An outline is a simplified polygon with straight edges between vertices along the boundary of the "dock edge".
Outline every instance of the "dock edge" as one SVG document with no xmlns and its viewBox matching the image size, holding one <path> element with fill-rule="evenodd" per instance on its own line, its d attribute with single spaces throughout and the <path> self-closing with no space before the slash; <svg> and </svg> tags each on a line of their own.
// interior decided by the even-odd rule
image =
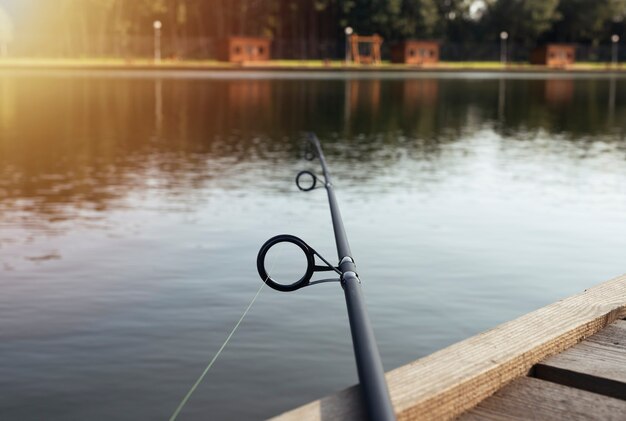
<svg viewBox="0 0 626 421">
<path fill-rule="evenodd" d="M 599 331 L 616 320 L 626 317 L 626 274 L 588 289 L 581 293 L 559 301 L 503 324 L 386 373 L 393 405 L 399 420 L 450 420 L 472 408 L 510 382 L 527 374 L 533 365 L 550 356 L 560 353 Z M 336 394 L 328 396 L 272 418 L 273 421 L 358 420 L 367 418 L 361 408 L 358 386 L 353 386 Z"/>
</svg>

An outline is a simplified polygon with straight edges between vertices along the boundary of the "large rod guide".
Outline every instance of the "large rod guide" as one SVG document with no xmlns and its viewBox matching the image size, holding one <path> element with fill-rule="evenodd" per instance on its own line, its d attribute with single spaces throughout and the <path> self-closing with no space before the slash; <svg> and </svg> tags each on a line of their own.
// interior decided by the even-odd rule
<svg viewBox="0 0 626 421">
<path fill-rule="evenodd" d="M 292 291 L 321 282 L 340 281 L 344 291 L 349 319 L 363 403 L 370 420 L 396 420 L 389 393 L 379 352 L 367 312 L 361 288 L 361 284 L 352 255 L 325 157 L 318 139 L 313 133 L 308 138 L 308 150 L 305 156 L 308 160 L 319 159 L 323 173 L 323 184 L 327 192 L 336 243 L 339 264 L 335 267 L 301 239 L 290 235 L 279 235 L 269 240 L 262 246 L 257 259 L 257 268 L 262 280 L 271 287 L 280 291 Z M 291 284 L 282 284 L 271 278 L 265 267 L 265 258 L 270 248 L 282 242 L 292 243 L 301 249 L 306 256 L 308 265 L 305 275 L 299 280 Z M 295 179 L 299 190 L 310 191 L 316 188 L 319 178 L 309 171 L 301 171 Z M 339 279 L 330 279 L 311 281 L 313 274 L 319 271 L 334 271 L 339 275 Z M 316 256 L 324 262 L 325 266 L 315 265 Z M 306 178 L 310 180 L 309 184 L 305 185 Z"/>
</svg>

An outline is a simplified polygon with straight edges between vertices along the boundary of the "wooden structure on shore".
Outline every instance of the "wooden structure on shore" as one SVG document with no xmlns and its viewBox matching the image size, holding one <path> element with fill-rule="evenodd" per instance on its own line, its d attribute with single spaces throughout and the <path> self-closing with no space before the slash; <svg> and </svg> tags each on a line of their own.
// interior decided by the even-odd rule
<svg viewBox="0 0 626 421">
<path fill-rule="evenodd" d="M 350 52 L 350 57 L 353 62 L 357 64 L 380 64 L 381 60 L 381 47 L 383 42 L 383 38 L 377 34 L 370 36 L 361 36 L 357 34 L 353 34 L 349 36 Z"/>
<path fill-rule="evenodd" d="M 542 65 L 554 68 L 564 68 L 573 65 L 575 62 L 575 46 L 566 44 L 547 44 L 537 48 L 531 53 L 531 64 Z"/>
<path fill-rule="evenodd" d="M 393 64 L 394 63 L 400 63 L 412 65 L 421 65 L 436 64 L 439 62 L 440 52 L 440 46 L 438 42 L 434 41 L 412 40 L 407 40 L 393 46 L 391 54 Z"/>
<path fill-rule="evenodd" d="M 271 42 L 269 38 L 243 37 L 230 37 L 220 43 L 218 50 L 218 60 L 237 63 L 267 61 L 270 59 L 270 48 Z"/>
<path fill-rule="evenodd" d="M 449 420 L 457 418 L 464 421 L 483 419 L 504 420 L 550 419 L 555 420 L 585 419 L 624 420 L 626 412 L 626 320 L 626 276 L 622 276 L 555 303 L 427 356 L 386 374 L 392 401 L 399 420 Z M 309 404 L 274 418 L 281 421 L 300 420 L 365 420 L 358 385 Z"/>
</svg>

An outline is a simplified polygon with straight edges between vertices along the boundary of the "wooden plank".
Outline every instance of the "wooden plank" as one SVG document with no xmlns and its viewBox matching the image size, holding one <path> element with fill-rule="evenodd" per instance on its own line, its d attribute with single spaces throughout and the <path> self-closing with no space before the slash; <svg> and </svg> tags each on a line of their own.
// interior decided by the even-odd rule
<svg viewBox="0 0 626 421">
<path fill-rule="evenodd" d="M 533 365 L 572 346 L 618 319 L 626 316 L 626 276 L 622 276 L 589 289 L 582 293 L 545 307 L 387 373 L 387 377 L 393 404 L 399 419 L 447 420 L 453 418 L 473 407 L 511 381 L 526 374 Z M 360 408 L 360 399 L 355 387 L 351 390 L 345 391 L 308 404 L 277 417 L 278 420 L 324 420 L 335 419 L 350 420 L 364 418 Z"/>
<path fill-rule="evenodd" d="M 469 421 L 488 420 L 492 421 L 537 420 L 569 421 L 584 420 L 590 420 L 623 421 L 626 413 L 626 402 L 612 398 L 529 377 L 523 377 L 514 381 L 458 418 L 459 421 Z"/>
<path fill-rule="evenodd" d="M 592 392 L 621 399 L 626 400 L 626 322 L 620 320 L 600 332 L 559 355 L 551 357 L 535 366 L 533 373 L 535 377 Z"/>
<path fill-rule="evenodd" d="M 626 351 L 626 320 L 618 320 L 604 329 L 586 339 L 584 342 L 589 342 L 607 346 L 607 347 L 620 349 Z"/>
</svg>

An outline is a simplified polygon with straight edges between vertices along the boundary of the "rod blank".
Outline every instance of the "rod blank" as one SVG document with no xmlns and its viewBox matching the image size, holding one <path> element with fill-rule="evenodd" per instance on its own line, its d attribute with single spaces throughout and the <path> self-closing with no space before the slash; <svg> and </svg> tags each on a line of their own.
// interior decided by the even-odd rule
<svg viewBox="0 0 626 421">
<path fill-rule="evenodd" d="M 396 419 L 385 378 L 383 366 L 370 322 L 361 288 L 361 282 L 357 274 L 356 269 L 335 194 L 329 170 L 319 140 L 314 134 L 310 134 L 309 139 L 315 148 L 323 170 L 336 243 L 338 256 L 340 262 L 339 269 L 341 273 L 341 283 L 344 290 L 353 344 L 363 402 L 370 420 L 392 420 Z"/>
</svg>

